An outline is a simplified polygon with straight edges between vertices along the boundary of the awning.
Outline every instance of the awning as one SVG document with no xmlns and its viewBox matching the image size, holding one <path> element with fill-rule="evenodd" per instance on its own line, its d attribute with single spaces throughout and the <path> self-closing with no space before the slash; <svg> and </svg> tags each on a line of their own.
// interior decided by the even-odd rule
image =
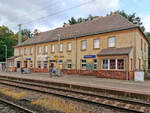
<svg viewBox="0 0 150 113">
<path fill-rule="evenodd" d="M 21 56 L 13 56 L 7 59 L 9 60 L 13 60 Z"/>
<path fill-rule="evenodd" d="M 100 51 L 97 55 L 98 56 L 103 56 L 116 55 L 127 55 L 131 52 L 132 48 L 133 47 L 130 47 L 126 48 L 114 48 L 104 49 Z"/>
</svg>

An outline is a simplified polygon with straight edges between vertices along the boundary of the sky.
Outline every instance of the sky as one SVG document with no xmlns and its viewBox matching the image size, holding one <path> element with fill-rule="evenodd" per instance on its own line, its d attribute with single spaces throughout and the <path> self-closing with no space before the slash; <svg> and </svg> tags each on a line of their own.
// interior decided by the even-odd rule
<svg viewBox="0 0 150 113">
<path fill-rule="evenodd" d="M 150 32 L 150 10 L 149 3 L 150 5 L 150 0 L 27 0 L 0 0 L 0 25 L 6 25 L 15 32 L 19 30 L 18 29 L 17 25 L 22 23 L 22 29 L 30 29 L 32 32 L 35 28 L 42 32 L 45 31 L 53 29 L 58 27 L 62 27 L 64 22 L 68 23 L 68 21 L 71 17 L 80 18 L 78 17 L 86 18 L 90 13 L 94 16 L 104 16 L 110 12 L 110 11 L 123 10 L 129 14 L 135 13 L 137 14 L 135 15 L 140 17 L 145 27 L 147 32 Z"/>
</svg>

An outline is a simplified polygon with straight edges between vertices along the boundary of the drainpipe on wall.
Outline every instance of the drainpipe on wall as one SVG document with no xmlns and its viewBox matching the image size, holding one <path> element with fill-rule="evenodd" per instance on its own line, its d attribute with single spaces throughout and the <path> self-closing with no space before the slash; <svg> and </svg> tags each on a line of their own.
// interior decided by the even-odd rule
<svg viewBox="0 0 150 113">
<path fill-rule="evenodd" d="M 75 68 L 77 74 L 77 36 L 75 36 Z M 74 35 L 77 35 L 77 31 L 76 34 Z"/>
<path fill-rule="evenodd" d="M 126 80 L 129 80 L 128 67 L 129 62 L 128 61 L 129 53 L 126 58 Z"/>
</svg>

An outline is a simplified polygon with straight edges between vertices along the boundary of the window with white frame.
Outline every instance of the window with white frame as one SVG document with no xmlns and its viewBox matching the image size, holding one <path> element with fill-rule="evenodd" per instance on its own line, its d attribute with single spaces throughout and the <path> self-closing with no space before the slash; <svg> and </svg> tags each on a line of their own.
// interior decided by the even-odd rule
<svg viewBox="0 0 150 113">
<path fill-rule="evenodd" d="M 48 53 L 48 46 L 44 46 L 44 53 Z"/>
<path fill-rule="evenodd" d="M 98 65 L 97 59 L 94 59 L 94 61 L 93 68 L 96 69 L 97 69 Z"/>
<path fill-rule="evenodd" d="M 41 53 L 42 50 L 40 46 L 38 48 L 38 53 Z"/>
<path fill-rule="evenodd" d="M 51 46 L 51 52 L 55 52 L 55 47 L 53 43 Z"/>
<path fill-rule="evenodd" d="M 100 42 L 99 39 L 94 39 L 94 46 L 95 50 L 96 48 L 100 48 L 99 47 Z"/>
<path fill-rule="evenodd" d="M 123 69 L 124 69 L 124 59 L 103 59 L 102 62 L 102 69 L 120 69 L 118 70 Z"/>
<path fill-rule="evenodd" d="M 102 62 L 102 69 L 108 69 L 108 65 L 110 65 L 108 63 L 108 59 L 104 59 Z"/>
<path fill-rule="evenodd" d="M 115 47 L 115 37 L 110 37 L 108 43 L 109 43 L 108 46 L 111 47 Z"/>
<path fill-rule="evenodd" d="M 86 60 L 81 60 L 81 67 L 82 69 L 86 69 Z"/>
<path fill-rule="evenodd" d="M 67 66 L 68 68 L 72 68 L 71 60 L 67 60 Z"/>
<path fill-rule="evenodd" d="M 14 62 L 12 61 L 9 62 L 9 67 L 13 67 L 14 66 Z"/>
<path fill-rule="evenodd" d="M 30 66 L 32 69 L 33 65 L 33 62 L 31 60 L 30 62 Z"/>
<path fill-rule="evenodd" d="M 60 44 L 59 47 L 59 51 L 62 52 L 63 50 L 63 44 Z"/>
<path fill-rule="evenodd" d="M 110 59 L 110 69 L 116 69 L 116 60 L 114 59 Z"/>
<path fill-rule="evenodd" d="M 67 45 L 67 50 L 70 51 L 72 50 L 72 45 L 70 41 Z"/>
<path fill-rule="evenodd" d="M 81 46 L 82 50 L 85 50 L 86 48 L 86 41 L 84 40 L 85 41 L 81 41 L 81 45 L 82 47 Z"/>
<path fill-rule="evenodd" d="M 28 51 L 27 52 L 27 48 L 24 48 L 24 55 L 27 55 Z"/>
<path fill-rule="evenodd" d="M 59 64 L 62 65 L 63 63 L 63 61 L 61 60 L 59 60 Z"/>
<path fill-rule="evenodd" d="M 48 63 L 48 61 L 44 61 L 44 69 L 47 69 Z"/>
<path fill-rule="evenodd" d="M 41 61 L 38 61 L 38 68 L 41 68 Z"/>
<path fill-rule="evenodd" d="M 117 69 L 124 69 L 124 59 L 118 59 L 117 62 Z"/>
<path fill-rule="evenodd" d="M 31 46 L 30 51 L 31 56 L 33 53 L 33 48 Z"/>
</svg>

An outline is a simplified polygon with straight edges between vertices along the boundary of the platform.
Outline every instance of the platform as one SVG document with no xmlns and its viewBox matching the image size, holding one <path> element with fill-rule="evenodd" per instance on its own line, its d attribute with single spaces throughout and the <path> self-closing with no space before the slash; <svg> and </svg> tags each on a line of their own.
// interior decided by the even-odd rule
<svg viewBox="0 0 150 113">
<path fill-rule="evenodd" d="M 102 78 L 98 78 L 94 76 L 90 76 L 72 75 L 64 75 L 61 77 L 54 77 L 50 78 L 48 73 L 40 73 L 24 74 L 13 72 L 0 72 L 0 75 L 5 76 L 18 77 L 32 79 L 36 80 L 49 81 L 63 83 L 74 84 L 82 86 L 85 86 L 99 88 L 110 89 L 122 91 L 126 92 L 130 92 L 142 94 L 150 95 L 150 79 L 149 81 L 147 80 L 143 82 L 128 81 L 124 80 L 108 79 Z"/>
</svg>

